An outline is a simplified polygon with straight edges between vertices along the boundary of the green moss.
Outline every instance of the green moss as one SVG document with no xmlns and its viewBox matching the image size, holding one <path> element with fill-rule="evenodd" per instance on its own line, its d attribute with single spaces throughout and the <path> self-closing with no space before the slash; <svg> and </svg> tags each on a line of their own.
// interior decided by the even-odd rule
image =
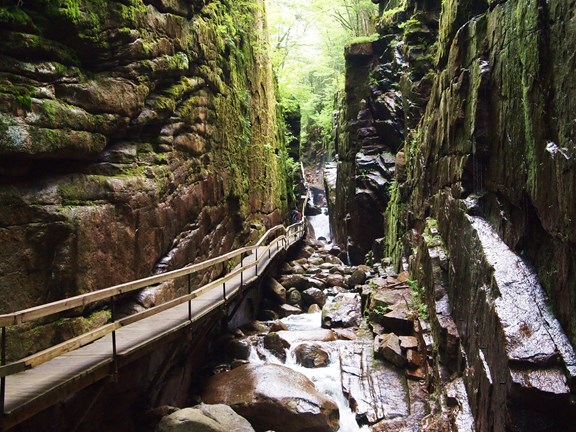
<svg viewBox="0 0 576 432">
<path fill-rule="evenodd" d="M 29 15 L 21 8 L 14 6 L 10 6 L 8 7 L 0 7 L 0 28 L 7 30 L 23 30 L 28 29 L 35 30 L 35 27 Z"/>
<path fill-rule="evenodd" d="M 370 43 L 378 40 L 380 36 L 379 34 L 372 34 L 374 35 L 362 36 L 354 38 L 351 41 L 346 44 L 345 49 L 346 49 L 354 45 L 359 44 Z"/>
<path fill-rule="evenodd" d="M 34 89 L 32 87 L 17 85 L 5 85 L 7 86 L 0 85 L 0 93 L 11 95 L 15 100 L 19 106 L 27 110 L 31 110 L 32 102 L 32 97 Z"/>
</svg>

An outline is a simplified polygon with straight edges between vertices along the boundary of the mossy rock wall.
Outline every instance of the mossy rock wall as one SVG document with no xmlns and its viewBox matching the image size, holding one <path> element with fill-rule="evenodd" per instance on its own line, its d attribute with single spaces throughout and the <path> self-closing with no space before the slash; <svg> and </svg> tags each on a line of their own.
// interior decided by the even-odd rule
<svg viewBox="0 0 576 432">
<path fill-rule="evenodd" d="M 386 214 L 393 215 L 403 208 L 404 254 L 412 256 L 412 271 L 430 291 L 430 309 L 438 306 L 438 287 L 426 282 L 430 277 L 424 265 L 429 254 L 422 240 L 428 218 L 438 219 L 438 232 L 445 241 L 449 260 L 444 269 L 449 306 L 448 311 L 454 319 L 461 339 L 466 381 L 477 430 L 545 430 L 565 430 L 575 419 L 567 401 L 574 395 L 574 358 L 563 356 L 561 347 L 576 343 L 576 242 L 574 221 L 576 208 L 572 203 L 576 184 L 574 109 L 576 88 L 571 77 L 575 66 L 573 53 L 576 48 L 576 27 L 570 18 L 576 11 L 573 5 L 563 1 L 495 1 L 479 2 L 445 0 L 440 13 L 435 68 L 429 100 L 416 128 L 406 138 L 404 146 L 407 180 L 399 188 L 402 197 Z M 500 250 L 522 263 L 505 270 L 526 287 L 521 295 L 531 295 L 544 288 L 549 303 L 545 305 L 535 297 L 524 305 L 519 295 L 510 304 L 521 309 L 510 322 L 500 307 L 506 299 L 507 283 L 498 288 L 498 260 L 487 245 L 486 238 L 492 238 Z M 550 334 L 568 336 L 566 342 L 557 344 L 551 351 L 557 358 L 553 364 L 540 363 L 533 358 L 515 359 L 509 341 L 529 347 L 534 333 L 531 329 L 541 325 L 529 316 L 547 317 Z M 541 386 L 530 380 L 519 379 L 519 369 L 524 377 L 534 374 L 542 378 Z M 522 334 L 510 336 L 513 326 L 524 329 Z M 403 236 L 401 231 L 390 229 L 390 236 Z M 386 238 L 389 245 L 399 244 L 397 238 Z M 548 317 L 548 310 L 552 311 L 560 324 Z M 554 388 L 552 376 L 558 376 L 559 387 Z M 535 276 L 519 269 L 534 268 Z"/>
<path fill-rule="evenodd" d="M 218 255 L 255 240 L 267 227 L 280 222 L 286 209 L 284 145 L 277 132 L 275 91 L 266 46 L 263 0 L 228 1 L 140 0 L 121 1 L 83 0 L 33 0 L 21 2 L 7 0 L 0 3 L 0 241 L 4 246 L 0 254 L 0 312 L 7 312 L 106 287 Z M 15 348 L 15 354 L 28 354 L 30 347 Z M 220 267 L 203 277 L 203 281 L 221 272 Z"/>
</svg>

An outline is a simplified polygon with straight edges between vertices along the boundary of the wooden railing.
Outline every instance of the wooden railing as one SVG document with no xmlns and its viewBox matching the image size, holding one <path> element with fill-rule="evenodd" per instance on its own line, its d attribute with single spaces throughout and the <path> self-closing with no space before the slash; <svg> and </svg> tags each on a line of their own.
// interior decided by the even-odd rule
<svg viewBox="0 0 576 432">
<path fill-rule="evenodd" d="M 180 269 L 69 298 L 6 314 L 0 315 L 1 338 L 0 389 L 0 412 L 4 413 L 4 405 L 7 376 L 32 368 L 68 352 L 75 350 L 107 335 L 112 333 L 112 356 L 116 359 L 116 330 L 125 326 L 187 302 L 189 303 L 189 321 L 192 319 L 190 301 L 222 284 L 223 301 L 227 301 L 225 283 L 239 274 L 241 279 L 240 286 L 243 286 L 244 272 L 255 266 L 255 274 L 258 275 L 258 266 L 264 258 L 266 253 L 270 257 L 272 249 L 286 248 L 304 235 L 305 229 L 304 217 L 299 221 L 287 227 L 279 225 L 268 230 L 255 245 L 241 248 L 215 258 L 197 264 L 189 265 Z M 109 300 L 112 312 L 112 321 L 96 329 L 27 357 L 6 364 L 7 327 L 36 320 L 103 300 Z M 115 315 L 115 298 L 120 295 L 185 276 L 188 276 L 188 294 L 138 313 L 118 319 Z M 192 290 L 191 279 L 192 274 L 236 258 L 240 258 L 240 264 L 226 275 L 195 290 Z M 253 253 L 255 259 L 244 266 L 244 259 Z M 303 210 L 306 205 L 305 199 Z"/>
</svg>

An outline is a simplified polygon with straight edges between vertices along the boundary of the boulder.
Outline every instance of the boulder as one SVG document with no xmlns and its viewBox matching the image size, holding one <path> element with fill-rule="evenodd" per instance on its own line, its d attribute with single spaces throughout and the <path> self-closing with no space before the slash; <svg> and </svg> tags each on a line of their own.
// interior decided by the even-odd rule
<svg viewBox="0 0 576 432">
<path fill-rule="evenodd" d="M 400 346 L 400 341 L 397 335 L 393 333 L 387 333 L 389 334 L 379 335 L 374 340 L 374 352 L 380 355 L 380 356 L 394 365 L 400 367 L 404 367 L 407 363 L 407 359 L 402 354 Z"/>
<path fill-rule="evenodd" d="M 282 285 L 275 279 L 271 277 L 267 277 L 265 284 L 266 291 L 270 298 L 272 298 L 276 303 L 281 304 L 286 303 L 286 288 Z"/>
<path fill-rule="evenodd" d="M 370 271 L 370 268 L 366 266 L 358 266 L 358 267 L 351 275 L 348 281 L 348 286 L 351 290 L 353 288 L 357 285 L 361 285 L 365 282 Z"/>
<path fill-rule="evenodd" d="M 226 372 L 213 376 L 208 382 L 201 399 L 206 403 L 228 404 L 240 415 L 247 419 L 257 431 L 273 430 L 277 432 L 303 432 L 307 431 L 326 432 L 336 432 L 339 428 L 339 413 L 337 405 L 331 398 L 317 391 L 313 383 L 305 376 L 282 365 L 270 364 L 248 364 Z"/>
<path fill-rule="evenodd" d="M 270 309 L 264 309 L 259 312 L 258 318 L 264 321 L 273 321 L 278 319 L 279 317 L 278 313 Z"/>
<path fill-rule="evenodd" d="M 283 304 L 285 305 L 281 305 L 279 309 L 279 313 L 284 317 L 295 315 L 302 313 L 302 310 L 298 307 L 287 304 Z"/>
<path fill-rule="evenodd" d="M 308 259 L 308 264 L 321 267 L 325 262 L 323 258 L 317 255 L 314 255 Z"/>
<path fill-rule="evenodd" d="M 269 330 L 269 326 L 259 321 L 255 320 L 248 323 L 241 327 L 242 330 L 246 335 L 263 334 L 267 333 Z"/>
<path fill-rule="evenodd" d="M 339 274 L 330 274 L 326 279 L 325 281 L 328 286 L 336 286 L 344 288 L 348 288 L 348 284 L 346 282 L 345 277 Z"/>
<path fill-rule="evenodd" d="M 239 415 L 231 408 L 225 404 L 209 405 L 202 404 L 192 408 L 184 408 L 164 417 L 156 427 L 156 432 L 254 432 L 254 430 L 248 421 Z"/>
<path fill-rule="evenodd" d="M 412 318 L 413 314 L 406 304 L 398 303 L 390 307 L 390 311 L 382 316 L 379 321 L 384 327 L 388 331 L 396 333 L 400 335 L 410 335 L 413 330 L 413 322 Z"/>
<path fill-rule="evenodd" d="M 307 279 L 307 283 L 308 287 L 313 288 L 317 288 L 321 290 L 325 289 L 326 285 L 322 280 L 316 278 L 310 277 Z"/>
<path fill-rule="evenodd" d="M 232 359 L 236 359 L 247 360 L 249 357 L 251 348 L 250 345 L 246 339 L 234 339 L 229 342 L 227 347 L 227 351 Z"/>
<path fill-rule="evenodd" d="M 288 290 L 289 289 L 294 287 L 300 290 L 305 289 L 307 283 L 307 279 L 304 275 L 298 274 L 292 274 L 290 275 L 284 275 L 279 279 L 280 284 Z"/>
<path fill-rule="evenodd" d="M 359 294 L 342 293 L 335 296 L 331 301 L 326 303 L 322 310 L 322 327 L 326 328 L 347 327 L 359 326 L 361 318 L 361 300 Z"/>
<path fill-rule="evenodd" d="M 330 360 L 328 352 L 319 345 L 314 343 L 302 343 L 295 348 L 294 351 L 297 363 L 307 368 L 313 368 L 324 367 L 328 365 Z"/>
<path fill-rule="evenodd" d="M 401 348 L 404 350 L 412 349 L 417 350 L 418 348 L 418 341 L 416 337 L 414 336 L 399 336 L 400 344 Z"/>
<path fill-rule="evenodd" d="M 307 311 L 307 313 L 311 314 L 312 313 L 316 313 L 321 312 L 321 307 L 317 304 L 314 304 L 310 305 Z"/>
<path fill-rule="evenodd" d="M 286 359 L 286 348 L 289 348 L 290 344 L 280 338 L 279 334 L 275 332 L 272 332 L 264 336 L 263 343 L 264 347 L 269 351 L 275 356 L 284 362 Z"/>
<path fill-rule="evenodd" d="M 286 302 L 290 305 L 294 306 L 299 305 L 302 301 L 302 295 L 298 289 L 296 288 L 289 288 L 286 294 Z"/>
<path fill-rule="evenodd" d="M 321 290 L 317 288 L 308 288 L 302 292 L 301 297 L 303 301 L 307 304 L 316 304 L 322 307 L 326 304 L 326 294 Z"/>
<path fill-rule="evenodd" d="M 288 330 L 288 327 L 281 321 L 279 320 L 277 320 L 273 322 L 270 327 L 270 332 L 277 332 L 283 330 Z"/>
</svg>

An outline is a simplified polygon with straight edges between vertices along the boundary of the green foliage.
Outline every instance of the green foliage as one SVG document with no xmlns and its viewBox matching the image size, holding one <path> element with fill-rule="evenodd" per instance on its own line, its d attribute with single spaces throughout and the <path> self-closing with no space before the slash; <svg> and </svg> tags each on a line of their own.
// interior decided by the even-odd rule
<svg viewBox="0 0 576 432">
<path fill-rule="evenodd" d="M 382 304 L 375 307 L 375 308 L 371 310 L 371 314 L 378 320 L 378 318 L 382 317 L 391 311 L 389 306 L 385 304 Z"/>
<path fill-rule="evenodd" d="M 344 47 L 351 38 L 371 34 L 373 30 L 370 21 L 371 16 L 376 14 L 376 9 L 370 0 L 339 0 L 332 2 L 317 0 L 270 0 L 267 4 L 269 26 L 271 35 L 271 57 L 278 79 L 280 94 L 283 99 L 294 98 L 301 107 L 303 129 L 301 141 L 305 145 L 314 145 L 318 142 L 323 143 L 331 139 L 334 104 L 334 95 L 343 87 L 344 59 Z M 308 143 L 310 137 L 314 142 Z"/>
<path fill-rule="evenodd" d="M 428 308 L 426 301 L 425 287 L 419 285 L 417 281 L 410 279 L 406 281 L 410 287 L 412 294 L 412 298 L 408 306 L 421 318 L 426 321 L 429 319 Z"/>
</svg>

